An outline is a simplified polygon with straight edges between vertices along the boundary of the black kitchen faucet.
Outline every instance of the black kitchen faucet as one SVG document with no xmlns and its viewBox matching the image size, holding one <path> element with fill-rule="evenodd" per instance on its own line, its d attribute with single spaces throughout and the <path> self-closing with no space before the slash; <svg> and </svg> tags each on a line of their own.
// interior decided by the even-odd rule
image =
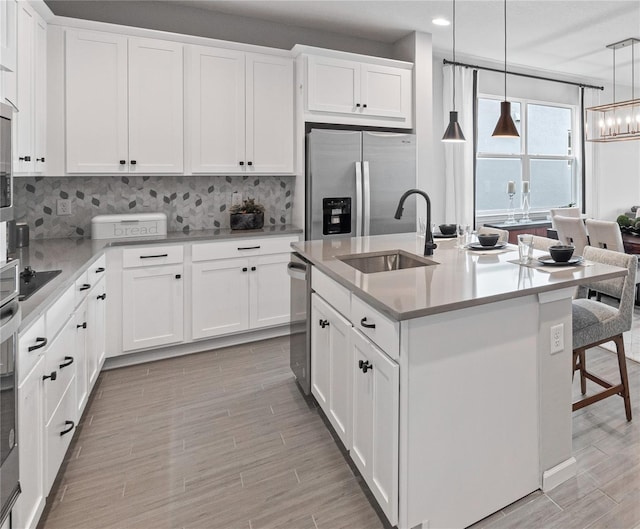
<svg viewBox="0 0 640 529">
<path fill-rule="evenodd" d="M 395 219 L 400 219 L 402 216 L 404 203 L 408 196 L 414 194 L 418 194 L 424 197 L 426 201 L 427 213 L 425 238 L 424 255 L 427 256 L 433 255 L 433 250 L 437 248 L 437 244 L 434 243 L 431 228 L 431 204 L 429 196 L 424 191 L 417 189 L 410 189 L 403 194 L 400 199 L 395 215 L 394 214 Z"/>
</svg>

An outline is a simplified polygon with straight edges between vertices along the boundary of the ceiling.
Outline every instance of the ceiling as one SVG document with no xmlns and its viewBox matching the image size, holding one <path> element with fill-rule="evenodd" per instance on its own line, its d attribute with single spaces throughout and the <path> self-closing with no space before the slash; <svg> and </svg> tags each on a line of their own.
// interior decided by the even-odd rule
<svg viewBox="0 0 640 529">
<path fill-rule="evenodd" d="M 640 0 L 574 0 L 570 1 L 548 0 L 510 0 L 507 5 L 508 45 L 508 59 L 511 64 L 606 81 L 611 81 L 613 54 L 605 45 L 631 37 L 640 38 Z M 450 56 L 452 43 L 452 27 L 433 26 L 431 20 L 439 15 L 451 19 L 452 1 L 432 0 L 196 0 L 169 0 L 174 3 L 237 15 L 284 23 L 391 43 L 413 31 L 432 32 L 434 49 Z M 456 0 L 456 49 L 461 56 L 481 58 L 503 62 L 504 46 L 503 0 Z M 631 49 L 618 51 L 616 62 L 618 82 L 631 84 Z M 636 48 L 636 75 L 640 70 L 640 44 Z"/>
<path fill-rule="evenodd" d="M 591 81 L 611 83 L 613 70 L 613 52 L 605 46 L 631 37 L 640 38 L 640 0 L 509 0 L 507 7 L 508 65 L 521 66 Z M 435 52 L 451 59 L 452 26 L 444 27 L 431 24 L 434 17 L 451 18 L 453 0 L 161 0 L 166 3 L 261 20 L 377 41 L 390 44 L 414 31 L 432 33 Z M 456 0 L 456 49 L 458 58 L 469 61 L 473 59 L 503 62 L 504 58 L 504 0 Z M 617 84 L 631 85 L 631 48 L 617 51 L 616 66 Z M 635 50 L 635 84 L 640 88 L 640 43 Z M 58 2 L 68 4 L 68 9 L 82 2 Z M 55 1 L 48 0 L 49 4 L 56 13 Z M 117 9 L 126 9 L 126 2 L 121 2 Z"/>
</svg>

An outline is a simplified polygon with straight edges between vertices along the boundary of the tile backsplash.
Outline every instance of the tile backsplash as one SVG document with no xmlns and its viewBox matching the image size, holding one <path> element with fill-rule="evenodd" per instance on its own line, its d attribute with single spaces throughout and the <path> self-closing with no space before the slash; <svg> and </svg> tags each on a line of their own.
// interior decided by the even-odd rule
<svg viewBox="0 0 640 529">
<path fill-rule="evenodd" d="M 242 199 L 253 198 L 265 207 L 265 225 L 277 225 L 292 224 L 292 205 L 295 177 L 261 176 L 150 176 L 127 175 L 120 176 L 64 177 L 22 177 L 14 179 L 15 201 L 14 215 L 17 222 L 24 222 L 29 225 L 31 238 L 90 237 L 91 218 L 99 214 L 154 212 L 166 212 L 169 232 L 229 227 L 229 208 L 231 204 L 231 194 L 236 191 L 242 194 Z M 71 203 L 71 216 L 57 216 L 57 199 L 69 199 Z"/>
</svg>

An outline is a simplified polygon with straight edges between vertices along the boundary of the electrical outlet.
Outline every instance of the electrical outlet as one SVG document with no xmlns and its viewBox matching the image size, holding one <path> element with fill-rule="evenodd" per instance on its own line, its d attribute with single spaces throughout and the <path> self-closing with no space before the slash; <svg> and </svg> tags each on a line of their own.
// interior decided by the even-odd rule
<svg viewBox="0 0 640 529">
<path fill-rule="evenodd" d="M 564 350 L 564 324 L 558 324 L 550 328 L 550 350 L 551 354 L 559 353 Z"/>
<path fill-rule="evenodd" d="M 72 214 L 71 209 L 71 199 L 57 199 L 57 205 L 56 210 L 58 216 L 68 216 Z"/>
<path fill-rule="evenodd" d="M 232 206 L 241 205 L 242 203 L 242 194 L 236 191 L 231 194 L 231 204 Z"/>
</svg>

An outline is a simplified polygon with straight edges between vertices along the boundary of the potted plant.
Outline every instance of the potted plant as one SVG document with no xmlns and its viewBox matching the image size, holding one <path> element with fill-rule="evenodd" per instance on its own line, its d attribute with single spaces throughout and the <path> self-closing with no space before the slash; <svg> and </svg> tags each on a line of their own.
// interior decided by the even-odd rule
<svg viewBox="0 0 640 529">
<path fill-rule="evenodd" d="M 232 230 L 251 229 L 261 229 L 264 225 L 264 206 L 255 202 L 254 198 L 250 198 L 239 204 L 235 205 L 230 208 L 230 226 Z"/>
</svg>

